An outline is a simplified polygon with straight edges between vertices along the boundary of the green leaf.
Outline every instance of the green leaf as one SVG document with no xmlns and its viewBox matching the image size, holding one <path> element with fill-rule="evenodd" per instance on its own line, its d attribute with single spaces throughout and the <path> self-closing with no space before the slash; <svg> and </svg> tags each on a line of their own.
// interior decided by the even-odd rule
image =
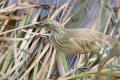
<svg viewBox="0 0 120 80">
<path fill-rule="evenodd" d="M 103 32 L 104 32 L 104 28 L 106 23 L 106 0 L 104 0 L 103 3 L 101 10 L 100 25 L 99 24 L 100 28 L 100 31 Z"/>
<path fill-rule="evenodd" d="M 33 78 L 31 79 L 35 80 L 36 75 L 37 75 L 39 63 L 37 63 L 34 68 L 33 74 Z M 37 55 L 38 57 L 41 52 L 43 43 L 42 45 L 43 41 L 43 38 L 41 41 L 41 43 L 38 50 Z"/>
<path fill-rule="evenodd" d="M 64 66 L 65 72 L 68 72 L 69 70 L 68 66 L 65 55 L 66 54 L 62 53 L 60 55 L 62 59 L 62 60 Z"/>
<path fill-rule="evenodd" d="M 4 63 L 1 70 L 2 73 L 5 73 L 8 67 L 11 60 L 12 55 L 12 51 L 14 50 L 10 49 L 9 49 L 7 53 L 7 55 L 5 59 Z"/>
</svg>

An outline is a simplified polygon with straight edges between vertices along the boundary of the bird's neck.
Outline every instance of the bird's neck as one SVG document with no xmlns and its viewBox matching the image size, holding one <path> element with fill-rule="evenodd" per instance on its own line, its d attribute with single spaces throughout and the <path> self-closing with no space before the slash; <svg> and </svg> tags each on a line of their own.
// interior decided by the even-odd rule
<svg viewBox="0 0 120 80">
<path fill-rule="evenodd" d="M 66 30 L 67 29 L 63 29 L 65 28 L 58 26 L 60 27 L 58 27 L 53 30 L 52 31 L 52 35 L 53 35 L 59 38 L 63 38 L 64 34 L 65 36 Z"/>
</svg>

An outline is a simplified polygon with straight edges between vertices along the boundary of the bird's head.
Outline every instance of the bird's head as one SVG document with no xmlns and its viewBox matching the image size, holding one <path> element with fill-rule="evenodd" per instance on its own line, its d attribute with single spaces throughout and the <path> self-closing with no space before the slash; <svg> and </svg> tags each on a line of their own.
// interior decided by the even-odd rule
<svg viewBox="0 0 120 80">
<path fill-rule="evenodd" d="M 42 22 L 34 27 L 32 28 L 36 29 L 41 28 L 46 28 L 48 30 L 55 31 L 53 32 L 60 30 L 58 29 L 62 28 L 60 24 L 55 20 L 52 20 L 48 19 L 46 20 L 43 22 Z"/>
<path fill-rule="evenodd" d="M 55 30 L 59 28 L 57 27 L 61 27 L 59 23 L 55 20 L 51 20 L 47 19 L 44 23 L 45 26 L 46 24 L 45 28 L 49 30 Z"/>
</svg>

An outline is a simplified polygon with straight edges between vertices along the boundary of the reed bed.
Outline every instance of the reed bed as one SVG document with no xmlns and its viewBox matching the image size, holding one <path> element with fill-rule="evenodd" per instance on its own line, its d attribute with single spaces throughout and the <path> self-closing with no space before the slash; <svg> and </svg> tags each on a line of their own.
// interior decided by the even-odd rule
<svg viewBox="0 0 120 80">
<path fill-rule="evenodd" d="M 47 19 L 54 19 L 58 21 L 62 25 L 66 28 L 87 28 L 100 31 L 101 32 L 109 35 L 119 39 L 120 29 L 120 1 L 118 0 L 78 0 L 37 0 L 0 0 L 0 55 L 0 80 L 103 80 L 120 80 L 120 67 L 119 56 L 118 52 L 113 52 L 111 53 L 112 55 L 110 59 L 105 63 L 103 67 L 100 67 L 100 64 L 105 60 L 107 56 L 109 56 L 110 51 L 105 48 L 104 48 L 99 52 L 92 52 L 85 55 L 86 54 L 82 54 L 72 55 L 74 54 L 67 55 L 63 53 L 59 54 L 56 53 L 56 51 L 52 45 L 50 44 L 49 39 L 50 32 L 45 30 L 46 29 L 25 29 L 24 27 L 27 25 L 32 25 L 35 23 L 39 22 L 44 21 Z M 99 54 L 100 52 L 100 56 L 96 55 L 97 54 Z M 98 76 L 97 78 L 95 77 Z"/>
</svg>

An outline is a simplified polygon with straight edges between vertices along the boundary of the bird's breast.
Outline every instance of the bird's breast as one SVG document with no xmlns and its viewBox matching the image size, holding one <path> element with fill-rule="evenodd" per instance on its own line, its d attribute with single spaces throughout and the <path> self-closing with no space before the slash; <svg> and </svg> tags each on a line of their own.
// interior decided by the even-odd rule
<svg viewBox="0 0 120 80">
<path fill-rule="evenodd" d="M 81 47 L 79 46 L 80 45 L 75 42 L 74 44 L 74 38 L 69 36 L 64 36 L 60 37 L 55 34 L 52 34 L 50 37 L 50 42 L 56 50 L 57 50 L 66 54 L 73 54 L 77 53 L 75 54 L 80 53 L 81 49 Z"/>
</svg>

